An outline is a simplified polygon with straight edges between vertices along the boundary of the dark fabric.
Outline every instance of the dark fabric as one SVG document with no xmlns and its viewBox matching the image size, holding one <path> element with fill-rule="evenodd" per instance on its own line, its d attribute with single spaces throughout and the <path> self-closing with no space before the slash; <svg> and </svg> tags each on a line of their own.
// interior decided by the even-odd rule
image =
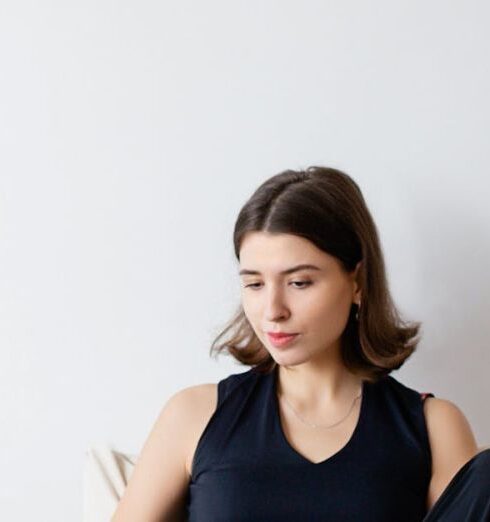
<svg viewBox="0 0 490 522">
<path fill-rule="evenodd" d="M 187 502 L 189 522 L 273 522 L 277 521 L 386 522 L 421 522 L 427 513 L 426 502 L 431 473 L 431 457 L 421 395 L 389 375 L 375 383 L 364 382 L 359 419 L 352 437 L 344 447 L 328 459 L 314 464 L 297 452 L 288 442 L 281 428 L 276 391 L 277 369 L 263 376 L 252 369 L 240 374 L 232 374 L 218 383 L 218 405 L 200 438 L 195 452 Z"/>
<path fill-rule="evenodd" d="M 423 522 L 490 522 L 490 449 L 486 449 L 478 454 L 462 466 L 450 482 L 427 515 Z"/>
</svg>

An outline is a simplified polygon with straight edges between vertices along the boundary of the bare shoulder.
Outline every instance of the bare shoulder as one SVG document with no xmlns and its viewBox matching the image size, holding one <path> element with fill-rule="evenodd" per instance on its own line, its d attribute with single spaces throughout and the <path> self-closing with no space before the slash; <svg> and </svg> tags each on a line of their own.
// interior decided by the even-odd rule
<svg viewBox="0 0 490 522">
<path fill-rule="evenodd" d="M 174 522 L 186 520 L 186 495 L 189 483 L 189 475 L 187 471 L 187 462 L 189 451 L 193 444 L 205 419 L 212 414 L 214 389 L 218 385 L 204 384 L 183 389 L 173 394 L 163 406 L 138 457 L 123 495 L 110 522 L 127 522 L 137 520 L 163 520 Z"/>
<path fill-rule="evenodd" d="M 188 440 L 185 463 L 187 473 L 190 479 L 192 471 L 191 467 L 195 451 L 199 440 L 203 432 L 217 407 L 217 383 L 205 383 L 188 387 L 181 390 L 174 395 L 174 400 L 179 402 L 182 410 L 187 412 L 186 419 L 186 425 L 188 436 Z"/>
<path fill-rule="evenodd" d="M 427 397 L 424 402 L 424 410 L 432 457 L 432 476 L 429 488 L 428 507 L 431 508 L 457 472 L 463 465 L 478 453 L 478 447 L 470 425 L 462 410 L 454 403 L 449 400 L 435 397 Z"/>
<path fill-rule="evenodd" d="M 173 402 L 185 407 L 187 405 L 192 405 L 194 401 L 205 402 L 211 398 L 217 391 L 217 383 L 203 383 L 183 388 L 173 394 L 170 398 L 168 402 Z"/>
<path fill-rule="evenodd" d="M 470 458 L 476 454 L 477 448 L 477 444 L 470 425 L 463 411 L 453 402 L 449 400 L 435 397 L 428 397 L 424 402 L 424 411 L 432 452 L 438 454 L 448 449 L 457 450 L 458 454 L 468 455 Z"/>
</svg>

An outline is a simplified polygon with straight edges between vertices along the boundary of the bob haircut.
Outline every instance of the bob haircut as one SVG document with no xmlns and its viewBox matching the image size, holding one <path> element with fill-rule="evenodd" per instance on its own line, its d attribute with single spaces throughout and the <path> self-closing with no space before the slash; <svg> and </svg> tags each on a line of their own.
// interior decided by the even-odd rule
<svg viewBox="0 0 490 522">
<path fill-rule="evenodd" d="M 358 280 L 362 292 L 361 305 L 352 304 L 347 324 L 341 336 L 341 354 L 344 365 L 353 373 L 359 375 L 370 382 L 375 382 L 401 366 L 417 348 L 420 322 L 404 322 L 396 308 L 389 291 L 382 252 L 376 226 L 357 183 L 345 173 L 337 169 L 317 166 L 312 166 L 304 170 L 286 170 L 264 181 L 246 202 L 240 211 L 235 224 L 233 238 L 235 255 L 238 261 L 241 244 L 246 233 L 256 231 L 293 234 L 307 239 L 323 251 L 337 258 L 345 271 L 351 274 L 360 260 Z M 209 353 L 217 355 L 224 351 L 243 364 L 252 367 L 260 373 L 270 373 L 278 365 L 255 334 L 240 304 L 233 316 L 212 343 Z M 354 316 L 358 311 L 358 321 Z"/>
</svg>

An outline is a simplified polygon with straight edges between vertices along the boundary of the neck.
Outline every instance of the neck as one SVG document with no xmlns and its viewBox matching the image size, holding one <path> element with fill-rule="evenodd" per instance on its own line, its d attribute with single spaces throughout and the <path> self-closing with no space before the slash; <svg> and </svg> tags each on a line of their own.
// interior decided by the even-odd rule
<svg viewBox="0 0 490 522">
<path fill-rule="evenodd" d="M 362 378 L 352 373 L 341 363 L 334 364 L 330 361 L 319 362 L 308 361 L 308 362 L 293 366 L 276 366 L 277 376 L 277 392 L 279 396 L 284 396 L 297 407 L 303 411 L 322 411 L 326 409 L 352 402 L 355 397 L 362 392 Z"/>
</svg>

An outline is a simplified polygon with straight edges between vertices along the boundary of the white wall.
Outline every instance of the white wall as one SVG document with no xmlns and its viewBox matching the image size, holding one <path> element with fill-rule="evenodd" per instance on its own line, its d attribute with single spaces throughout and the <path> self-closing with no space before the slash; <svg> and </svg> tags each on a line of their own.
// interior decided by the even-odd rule
<svg viewBox="0 0 490 522">
<path fill-rule="evenodd" d="M 467 415 L 480 444 L 490 444 L 489 393 L 490 232 L 488 135 L 490 131 L 488 2 L 481 1 L 268 1 L 262 2 L 192 1 L 142 2 L 130 1 L 3 1 L 0 6 L 0 307 L 0 419 L 0 518 L 11 522 L 35 520 L 58 522 L 81 519 L 82 467 L 88 445 L 106 441 L 129 453 L 138 452 L 165 400 L 178 389 L 243 371 L 228 358 L 209 359 L 209 344 L 238 302 L 238 283 L 231 239 L 237 211 L 260 182 L 281 170 L 319 164 L 343 169 L 358 181 L 378 225 L 394 298 L 407 317 L 424 322 L 424 338 L 415 355 L 394 376 L 409 386 L 456 402 Z"/>
</svg>

